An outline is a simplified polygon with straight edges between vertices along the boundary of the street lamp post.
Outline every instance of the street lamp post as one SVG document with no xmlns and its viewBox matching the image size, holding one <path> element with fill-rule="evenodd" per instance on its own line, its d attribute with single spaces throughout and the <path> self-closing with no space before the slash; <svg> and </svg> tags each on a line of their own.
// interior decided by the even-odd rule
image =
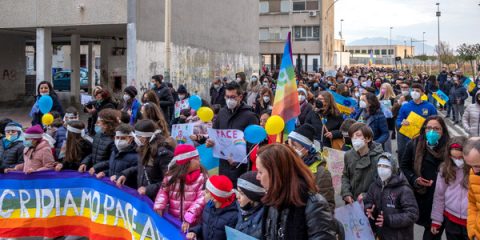
<svg viewBox="0 0 480 240">
<path fill-rule="evenodd" d="M 427 32 L 423 32 L 422 39 L 422 54 L 424 58 L 425 56 L 425 48 L 424 50 L 425 42 L 425 33 Z M 425 72 L 426 67 L 425 62 L 427 61 L 424 61 L 423 66 Z"/>
<path fill-rule="evenodd" d="M 441 68 L 440 53 L 440 19 L 441 13 L 439 9 L 439 7 L 440 3 L 438 1 L 436 4 L 437 6 L 437 10 L 436 14 L 437 18 L 438 32 L 438 51 L 437 55 L 438 53 L 439 70 L 439 72 Z"/>
<path fill-rule="evenodd" d="M 392 58 L 392 55 L 389 54 L 390 52 L 391 47 L 392 49 L 392 31 L 393 27 L 390 27 L 390 30 L 389 43 L 388 55 L 390 56 L 390 62 Z"/>
<path fill-rule="evenodd" d="M 344 19 L 339 20 L 341 21 L 340 26 L 340 37 L 343 41 L 343 23 Z"/>
</svg>

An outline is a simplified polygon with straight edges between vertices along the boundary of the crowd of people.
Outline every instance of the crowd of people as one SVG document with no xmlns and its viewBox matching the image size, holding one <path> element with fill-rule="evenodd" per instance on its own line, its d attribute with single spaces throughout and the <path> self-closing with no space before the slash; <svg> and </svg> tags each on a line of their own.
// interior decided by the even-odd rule
<svg viewBox="0 0 480 240">
<path fill-rule="evenodd" d="M 196 94 L 181 84 L 176 90 L 159 75 L 152 76 L 149 90 L 140 94 L 134 86 L 124 87 L 122 99 L 114 99 L 107 88 L 96 87 L 91 97 L 95 98 L 80 109 L 70 106 L 64 110 L 51 84 L 46 81 L 38 84 L 36 101 L 43 96 L 50 96 L 54 102 L 50 112 L 55 118 L 51 125 L 43 125 L 37 103 L 31 109 L 32 126 L 23 126 L 13 119 L 0 119 L 1 140 L 0 155 L 2 172 L 21 171 L 28 173 L 46 170 L 73 170 L 87 173 L 96 178 L 108 178 L 117 185 L 131 187 L 154 201 L 154 209 L 160 215 L 167 213 L 178 219 L 187 239 L 226 239 L 225 225 L 259 239 L 342 239 L 344 230 L 341 223 L 335 219 L 335 195 L 331 175 L 321 152 L 327 147 L 345 152 L 340 194 L 346 205 L 359 201 L 364 208 L 375 236 L 381 239 L 413 239 L 413 225 L 417 224 L 425 228 L 423 239 L 440 239 L 444 231 L 448 239 L 480 239 L 480 127 L 480 75 L 474 80 L 475 88 L 469 93 L 463 83 L 468 80 L 461 71 L 449 72 L 444 67 L 438 76 L 371 67 L 346 67 L 333 72 L 297 73 L 298 99 L 300 109 L 295 128 L 283 142 L 277 143 L 277 136 L 267 136 L 259 145 L 247 144 L 248 163 L 244 164 L 227 159 L 220 159 L 218 175 L 210 175 L 200 163 L 200 156 L 196 147 L 203 144 L 211 148 L 217 143 L 208 137 L 207 128 L 244 130 L 251 125 L 264 126 L 272 113 L 278 72 L 263 71 L 261 75 L 237 73 L 234 80 L 227 78 L 215 78 L 210 86 L 208 99 L 202 99 L 202 106 L 212 108 L 215 116 L 211 122 L 201 121 L 193 108 L 181 109 L 178 115 L 174 111 L 175 103 Z M 194 135 L 188 136 L 194 144 L 178 144 L 171 134 L 172 124 L 194 123 Z M 412 112 L 426 119 L 414 139 L 400 132 L 401 127 L 413 124 L 407 119 Z M 438 114 L 442 111 L 455 123 L 461 123 L 470 136 L 451 137 L 444 119 Z M 356 101 L 348 113 L 339 110 L 335 94 Z M 434 96 L 439 89 L 450 97 L 444 106 Z M 88 115 L 88 122 L 81 121 L 81 111 Z M 397 151 L 393 151 L 392 140 L 397 140 Z M 470 94 L 472 103 L 464 107 Z"/>
</svg>

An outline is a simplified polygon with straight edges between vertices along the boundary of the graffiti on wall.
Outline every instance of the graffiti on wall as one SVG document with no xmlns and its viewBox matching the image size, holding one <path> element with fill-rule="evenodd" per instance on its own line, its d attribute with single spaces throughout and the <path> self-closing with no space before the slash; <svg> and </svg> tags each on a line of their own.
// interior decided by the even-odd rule
<svg viewBox="0 0 480 240">
<path fill-rule="evenodd" d="M 15 81 L 16 79 L 16 71 L 12 69 L 8 70 L 9 69 L 4 69 L 3 72 L 2 76 L 2 80 L 7 81 Z"/>
</svg>

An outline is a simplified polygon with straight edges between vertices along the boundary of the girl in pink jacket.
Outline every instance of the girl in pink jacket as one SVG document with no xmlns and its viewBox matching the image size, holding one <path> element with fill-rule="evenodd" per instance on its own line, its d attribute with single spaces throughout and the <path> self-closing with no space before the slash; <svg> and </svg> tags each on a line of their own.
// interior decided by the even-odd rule
<svg viewBox="0 0 480 240">
<path fill-rule="evenodd" d="M 168 213 L 179 219 L 182 223 L 182 232 L 188 232 L 189 227 L 196 225 L 201 218 L 202 212 L 205 205 L 204 194 L 204 186 L 208 177 L 206 170 L 200 165 L 198 151 L 191 145 L 184 144 L 177 146 L 174 152 L 174 157 L 169 165 L 169 169 L 162 183 L 162 185 L 155 199 L 154 208 L 157 213 L 161 215 L 168 206 Z"/>
<path fill-rule="evenodd" d="M 470 168 L 464 163 L 462 150 L 467 138 L 465 137 L 454 137 L 449 141 L 447 151 L 446 157 L 440 167 L 440 171 L 437 177 L 431 216 L 432 221 L 431 230 L 432 234 L 437 235 L 441 235 L 444 228 L 445 230 L 447 239 L 463 239 L 468 240 L 466 225 L 468 205 L 468 179 Z"/>
</svg>

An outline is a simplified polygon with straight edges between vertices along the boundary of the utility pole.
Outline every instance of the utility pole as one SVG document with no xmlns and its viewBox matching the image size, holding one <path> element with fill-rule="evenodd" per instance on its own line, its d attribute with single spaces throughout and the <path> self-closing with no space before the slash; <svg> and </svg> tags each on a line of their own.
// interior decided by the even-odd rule
<svg viewBox="0 0 480 240">
<path fill-rule="evenodd" d="M 341 21 L 340 26 L 340 37 L 343 41 L 343 23 L 344 19 L 339 20 Z"/>
<path fill-rule="evenodd" d="M 426 57 L 425 52 L 424 46 L 425 44 L 425 33 L 427 32 L 423 32 L 422 41 L 422 53 L 423 57 Z M 426 59 L 423 64 L 424 71 L 426 71 L 426 67 L 425 65 Z"/>
<path fill-rule="evenodd" d="M 164 78 L 166 82 L 170 82 L 170 78 L 171 58 L 171 5 L 172 1 L 170 0 L 165 0 L 165 36 L 164 34 L 165 42 L 165 67 Z"/>
<path fill-rule="evenodd" d="M 439 70 L 440 72 L 441 67 L 441 63 L 442 65 L 440 58 L 440 19 L 441 13 L 439 9 L 439 7 L 440 3 L 438 2 L 436 3 L 437 7 L 437 11 L 436 14 L 437 18 L 438 32 L 438 51 L 437 55 L 438 54 Z"/>
<path fill-rule="evenodd" d="M 389 46 L 388 53 L 387 53 L 390 57 L 390 62 L 392 59 L 392 55 L 388 54 L 390 53 L 390 50 L 392 46 L 392 31 L 393 27 L 390 27 L 390 31 L 389 42 Z"/>
</svg>

